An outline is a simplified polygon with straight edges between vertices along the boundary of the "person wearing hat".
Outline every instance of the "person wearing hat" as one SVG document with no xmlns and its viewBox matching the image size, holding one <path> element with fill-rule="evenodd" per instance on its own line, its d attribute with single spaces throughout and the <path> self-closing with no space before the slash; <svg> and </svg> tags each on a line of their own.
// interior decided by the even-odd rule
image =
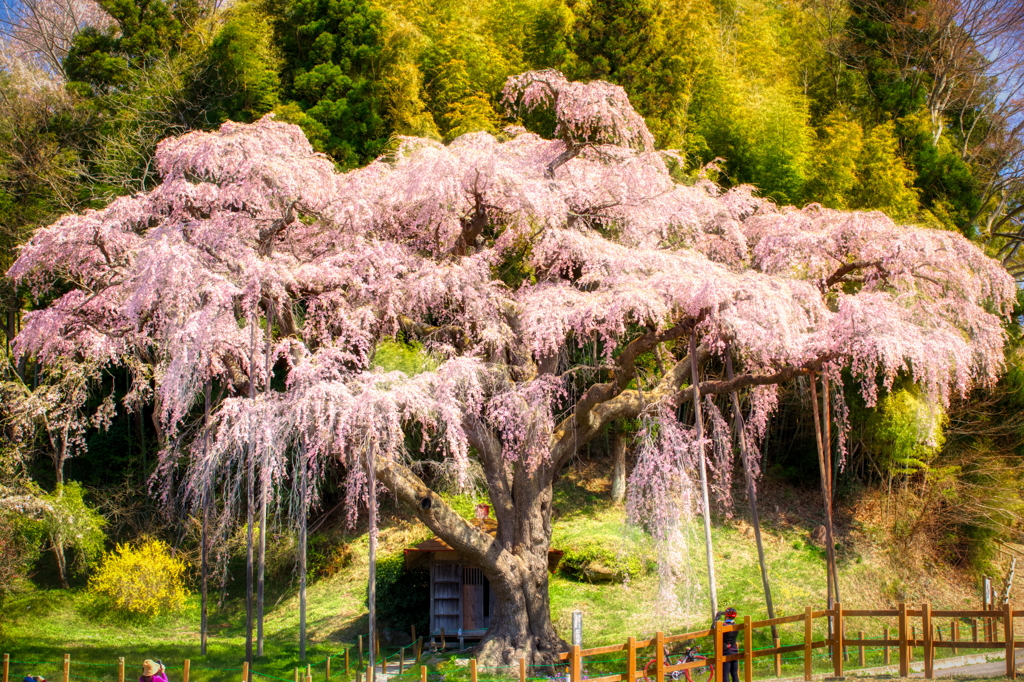
<svg viewBox="0 0 1024 682">
<path fill-rule="evenodd" d="M 165 668 L 161 662 L 148 659 L 144 661 L 142 675 L 139 679 L 139 682 L 169 682 L 166 673 Z"/>
<path fill-rule="evenodd" d="M 737 631 L 724 632 L 722 636 L 723 642 L 723 653 L 726 655 L 733 655 L 738 654 L 737 636 L 739 635 Z M 728 661 L 723 663 L 722 682 L 726 682 L 731 677 L 731 682 L 739 682 L 738 673 L 738 660 Z M 738 613 L 735 608 L 730 607 L 722 611 L 717 612 L 713 622 L 717 621 L 724 616 L 724 623 L 727 625 L 734 625 Z"/>
</svg>

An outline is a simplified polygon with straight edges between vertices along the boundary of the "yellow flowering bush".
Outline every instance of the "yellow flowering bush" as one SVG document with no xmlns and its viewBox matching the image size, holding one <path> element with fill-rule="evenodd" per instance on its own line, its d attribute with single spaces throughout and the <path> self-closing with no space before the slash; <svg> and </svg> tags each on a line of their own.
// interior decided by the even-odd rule
<svg viewBox="0 0 1024 682">
<path fill-rule="evenodd" d="M 159 613 L 178 610 L 183 607 L 187 592 L 184 584 L 185 562 L 171 556 L 169 546 L 163 541 L 147 540 L 136 546 L 120 543 L 113 551 L 106 553 L 99 568 L 90 580 L 89 589 L 92 593 L 108 597 L 118 609 L 139 615 L 154 616 Z"/>
</svg>

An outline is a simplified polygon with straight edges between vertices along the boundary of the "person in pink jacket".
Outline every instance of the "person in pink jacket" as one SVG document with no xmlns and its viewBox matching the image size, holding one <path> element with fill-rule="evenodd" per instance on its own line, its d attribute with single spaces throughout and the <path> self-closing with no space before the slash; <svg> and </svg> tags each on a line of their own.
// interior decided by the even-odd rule
<svg viewBox="0 0 1024 682">
<path fill-rule="evenodd" d="M 165 668 L 161 662 L 147 659 L 144 661 L 142 674 L 139 679 L 139 682 L 169 682 Z"/>
</svg>

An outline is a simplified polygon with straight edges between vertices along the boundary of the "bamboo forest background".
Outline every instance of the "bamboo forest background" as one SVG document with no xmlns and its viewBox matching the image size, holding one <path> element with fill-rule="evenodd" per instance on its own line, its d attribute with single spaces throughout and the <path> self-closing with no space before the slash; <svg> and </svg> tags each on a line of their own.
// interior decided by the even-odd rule
<svg viewBox="0 0 1024 682">
<path fill-rule="evenodd" d="M 604 79 L 623 86 L 662 148 L 677 149 L 686 163 L 676 171 L 684 181 L 706 175 L 725 186 L 751 184 L 776 203 L 884 211 L 898 221 L 962 233 L 1002 260 L 1012 274 L 1024 276 L 1019 250 L 1024 224 L 1024 4 L 978 0 L 400 0 L 179 0 L 5 0 L 0 25 L 0 271 L 6 271 L 33 230 L 68 212 L 103 206 L 114 197 L 152 188 L 158 179 L 151 160 L 158 140 L 194 129 L 211 129 L 228 119 L 250 123 L 267 114 L 300 125 L 314 146 L 343 169 L 362 165 L 392 149 L 397 135 L 418 135 L 446 141 L 473 130 L 499 134 L 510 121 L 497 103 L 507 76 L 531 69 L 559 68 L 571 80 Z M 969 571 L 985 571 L 998 539 L 1015 540 L 1019 533 L 1024 445 L 1024 366 L 1014 321 L 1006 373 L 999 384 L 954 403 L 948 411 L 927 403 L 913 384 L 902 381 L 871 410 L 850 394 L 853 448 L 837 483 L 840 500 L 854 500 L 866 490 L 884 490 L 894 503 L 885 523 L 905 542 L 928 541 L 942 561 Z M 89 429 L 81 453 L 67 459 L 68 444 L 48 430 L 16 433 L 0 421 L 0 493 L 49 501 L 63 509 L 61 520 L 26 524 L 15 511 L 0 509 L 0 595 L 31 573 L 44 582 L 73 582 L 110 543 L 157 535 L 182 548 L 195 547 L 196 527 L 161 522 L 165 508 L 147 487 L 163 441 L 148 403 L 130 414 L 117 406 L 106 429 Z M 4 396 L 74 390 L 93 390 L 92 409 L 129 391 L 126 376 L 110 371 L 101 389 L 76 385 L 73 368 L 40 370 L 9 352 L 23 311 L 47 304 L 1 279 Z M 788 388 L 764 449 L 769 478 L 785 485 L 815 487 L 813 426 L 798 389 Z M 378 351 L 380 362 L 395 367 L 422 361 L 415 349 L 398 343 Z M 318 543 L 316 520 L 311 521 L 313 566 L 342 560 Z M 322 512 L 329 512 L 339 495 L 326 481 Z M 554 124 L 540 117 L 521 122 L 543 134 Z M 596 458 L 612 450 L 611 437 L 590 449 Z"/>
</svg>

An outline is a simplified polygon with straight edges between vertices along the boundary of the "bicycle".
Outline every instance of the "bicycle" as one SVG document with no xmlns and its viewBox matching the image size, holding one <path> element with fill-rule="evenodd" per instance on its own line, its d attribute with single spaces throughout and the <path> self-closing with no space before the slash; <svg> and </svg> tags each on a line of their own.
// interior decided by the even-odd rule
<svg viewBox="0 0 1024 682">
<path fill-rule="evenodd" d="M 697 661 L 706 661 L 707 657 L 697 653 L 701 648 L 696 645 L 684 650 L 682 655 L 673 663 L 667 651 L 665 655 L 665 665 L 670 666 Z M 677 680 L 684 679 L 688 682 L 694 682 L 690 670 L 700 670 L 701 666 L 670 672 L 665 675 L 665 679 Z M 656 659 L 650 659 L 644 669 L 644 682 L 655 682 L 655 673 Z M 708 665 L 709 674 L 706 682 L 713 682 L 715 671 L 714 666 Z"/>
</svg>

